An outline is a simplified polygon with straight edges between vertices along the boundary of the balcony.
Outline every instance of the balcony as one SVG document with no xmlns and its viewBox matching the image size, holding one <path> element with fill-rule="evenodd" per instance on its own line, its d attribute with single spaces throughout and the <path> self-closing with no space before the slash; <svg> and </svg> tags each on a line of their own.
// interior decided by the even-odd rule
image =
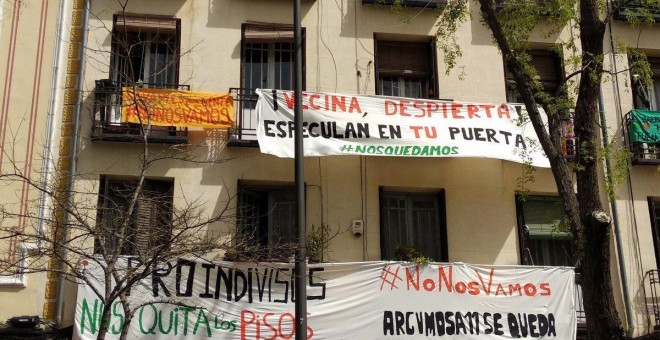
<svg viewBox="0 0 660 340">
<path fill-rule="evenodd" d="M 614 14 L 614 18 L 618 20 L 622 20 L 627 21 L 631 18 L 637 18 L 641 19 L 649 14 L 652 20 L 657 23 L 660 22 L 660 6 L 652 6 L 644 4 L 640 1 L 613 0 L 613 5 L 618 7 L 616 11 Z M 619 7 L 616 5 L 624 1 L 628 2 Z"/>
<path fill-rule="evenodd" d="M 143 131 L 141 124 L 123 122 L 121 117 L 122 105 L 122 85 L 127 85 L 117 83 L 108 79 L 102 79 L 96 81 L 94 92 L 94 116 L 92 128 L 92 141 L 104 141 L 119 142 L 140 143 L 144 141 L 142 135 Z M 171 126 L 156 126 L 152 125 L 147 136 L 147 142 L 157 144 L 184 144 L 188 142 L 187 132 L 187 128 Z M 190 90 L 189 85 L 167 85 L 143 84 L 140 86 L 148 88 Z"/>
<path fill-rule="evenodd" d="M 257 134 L 257 120 L 256 105 L 258 97 L 253 89 L 237 88 L 230 88 L 229 93 L 234 97 L 234 105 L 236 116 L 236 125 L 229 130 L 229 146 L 240 147 L 258 147 Z"/>
<path fill-rule="evenodd" d="M 645 274 L 646 279 L 645 285 L 648 284 L 649 292 L 645 292 L 646 305 L 647 311 L 649 315 L 649 321 L 654 331 L 660 331 L 660 297 L 659 293 L 660 289 L 660 275 L 658 269 L 654 270 L 650 270 Z"/>
<path fill-rule="evenodd" d="M 576 140 L 574 132 L 574 123 L 572 118 L 565 118 L 561 120 L 560 124 L 561 130 L 561 141 L 562 153 L 565 158 L 569 160 L 574 160 L 577 152 Z"/>
<path fill-rule="evenodd" d="M 625 117 L 625 129 L 627 130 L 628 144 L 632 153 L 632 164 L 637 165 L 660 165 L 660 111 L 631 110 Z"/>
<path fill-rule="evenodd" d="M 408 7 L 429 8 L 434 9 L 447 1 L 445 0 L 403 0 L 403 6 Z M 394 2 L 394 0 L 362 0 L 363 5 L 364 4 L 392 5 Z"/>
</svg>

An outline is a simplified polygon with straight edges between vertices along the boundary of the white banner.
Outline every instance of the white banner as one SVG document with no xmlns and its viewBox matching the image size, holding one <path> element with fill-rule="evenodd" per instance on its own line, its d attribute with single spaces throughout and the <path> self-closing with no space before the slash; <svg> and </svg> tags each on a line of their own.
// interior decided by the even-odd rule
<svg viewBox="0 0 660 340">
<path fill-rule="evenodd" d="M 573 268 L 563 267 L 494 266 L 472 265 L 460 263 L 419 265 L 397 262 L 309 264 L 307 285 L 308 339 L 411 339 L 434 338 L 461 339 L 500 339 L 519 338 L 574 339 L 576 334 L 575 288 Z M 152 339 L 291 339 L 294 333 L 294 291 L 293 266 L 289 264 L 208 263 L 179 260 L 161 263 L 157 272 L 135 285 L 130 293 L 130 303 L 138 308 L 129 329 L 129 338 Z M 75 336 L 82 339 L 96 339 L 103 306 L 90 285 L 80 283 L 78 287 Z M 124 324 L 124 313 L 121 305 L 117 300 L 112 306 L 108 338 L 117 339 Z M 92 261 L 84 261 L 87 276 L 96 281 L 93 288 L 103 292 L 102 269 Z"/>
<path fill-rule="evenodd" d="M 304 120 L 303 127 L 305 156 L 350 155 L 430 157 L 481 157 L 507 160 L 542 167 L 549 167 L 549 162 L 541 148 L 531 123 L 521 121 L 516 107 L 508 104 L 499 105 L 378 96 L 350 95 L 305 92 L 302 99 Z M 257 108 L 259 119 L 257 134 L 261 152 L 282 157 L 294 157 L 294 95 L 292 91 L 270 90 L 257 90 L 259 97 Z"/>
</svg>

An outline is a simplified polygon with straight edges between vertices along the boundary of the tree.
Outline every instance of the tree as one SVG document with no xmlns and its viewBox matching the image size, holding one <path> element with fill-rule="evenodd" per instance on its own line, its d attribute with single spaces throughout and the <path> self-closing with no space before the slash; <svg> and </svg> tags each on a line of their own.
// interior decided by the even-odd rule
<svg viewBox="0 0 660 340">
<path fill-rule="evenodd" d="M 476 4 L 463 0 L 450 0 L 438 6 L 437 11 L 439 20 L 437 30 L 438 46 L 444 52 L 445 62 L 450 69 L 455 66 L 461 55 L 461 49 L 455 37 L 461 26 L 472 14 L 479 15 L 501 53 L 508 71 L 513 75 L 515 86 L 545 153 L 549 159 L 567 223 L 576 241 L 581 270 L 584 298 L 588 336 L 593 339 L 618 339 L 626 337 L 615 307 L 610 269 L 610 248 L 611 218 L 604 210 L 598 178 L 603 152 L 599 139 L 599 97 L 604 76 L 617 75 L 604 67 L 604 48 L 606 27 L 620 9 L 633 2 L 640 7 L 635 13 L 628 12 L 628 20 L 633 24 L 650 23 L 654 20 L 645 8 L 658 7 L 658 0 L 631 1 L 575 0 L 478 0 Z M 549 34 L 558 32 L 567 25 L 576 28 L 576 35 L 571 34 L 567 40 L 557 42 L 556 50 L 571 52 L 564 60 L 572 72 L 565 77 L 556 91 L 548 92 L 536 78 L 536 71 L 532 65 L 528 42 L 533 33 Z M 569 110 L 574 110 L 573 121 L 577 144 L 577 152 L 574 165 L 570 165 L 562 154 L 561 137 L 561 120 L 569 115 Z M 643 54 L 630 47 L 618 46 L 618 51 L 637 56 L 637 61 L 630 66 L 640 71 L 649 70 Z M 606 187 L 609 195 L 616 184 L 616 176 L 608 173 Z M 405 1 L 395 0 L 392 8 L 401 13 Z M 641 74 L 645 83 L 651 81 L 648 72 L 635 72 Z"/>
</svg>

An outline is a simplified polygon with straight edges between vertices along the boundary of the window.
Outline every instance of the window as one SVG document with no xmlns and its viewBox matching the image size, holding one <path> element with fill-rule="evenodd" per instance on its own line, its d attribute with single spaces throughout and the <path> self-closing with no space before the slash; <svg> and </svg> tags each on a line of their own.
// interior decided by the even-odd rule
<svg viewBox="0 0 660 340">
<path fill-rule="evenodd" d="M 114 15 L 112 52 L 113 60 L 111 76 L 113 81 L 122 84 L 142 84 L 146 87 L 167 88 L 177 85 L 178 81 L 179 48 L 180 34 L 180 20 L 175 18 L 159 17 L 151 17 L 128 15 Z"/>
<path fill-rule="evenodd" d="M 377 95 L 418 98 L 437 98 L 437 70 L 435 53 L 436 49 L 434 39 L 420 42 L 385 41 L 376 39 L 376 93 Z"/>
<path fill-rule="evenodd" d="M 129 206 L 138 184 L 137 179 L 118 179 L 102 176 L 100 185 L 97 221 L 96 252 L 100 253 L 103 245 L 106 249 L 118 248 L 122 242 L 121 255 L 128 255 L 149 256 L 167 245 L 170 234 L 172 217 L 173 181 L 146 179 L 139 193 L 135 207 L 129 217 Z M 122 223 L 127 220 L 126 228 L 122 228 Z M 124 237 L 117 236 L 124 233 Z"/>
<path fill-rule="evenodd" d="M 536 80 L 540 81 L 545 91 L 550 94 L 554 94 L 558 89 L 564 73 L 562 68 L 561 57 L 555 52 L 547 50 L 533 50 L 528 52 L 531 56 L 531 64 L 537 72 Z M 511 103 L 519 103 L 521 100 L 517 91 L 515 81 L 512 74 L 506 69 L 506 65 L 505 63 L 506 79 L 506 91 L 507 101 Z"/>
<path fill-rule="evenodd" d="M 660 199 L 656 198 L 648 198 L 649 211 L 650 215 L 652 232 L 655 251 L 656 263 L 656 269 L 660 269 Z"/>
<path fill-rule="evenodd" d="M 576 266 L 573 259 L 574 245 L 572 235 L 565 225 L 560 199 L 554 196 L 527 196 L 523 200 L 522 196 L 516 196 L 520 245 L 522 264 L 544 266 Z"/>
<path fill-rule="evenodd" d="M 238 211 L 238 228 L 243 237 L 240 241 L 249 243 L 250 246 L 257 246 L 266 251 L 261 253 L 260 249 L 252 249 L 251 252 L 258 252 L 257 257 L 269 256 L 275 258 L 286 258 L 294 254 L 284 254 L 278 251 L 287 251 L 297 240 L 296 205 L 296 193 L 293 187 L 280 185 L 264 186 L 243 185 L 239 182 Z"/>
<path fill-rule="evenodd" d="M 381 191 L 380 207 L 381 223 L 381 258 L 385 260 L 401 260 L 401 253 L 410 250 L 416 251 L 423 256 L 430 258 L 436 261 L 447 261 L 446 222 L 444 210 L 444 190 L 437 193 L 418 193 L 387 191 Z"/>
<path fill-rule="evenodd" d="M 233 140 L 256 141 L 256 131 L 257 123 L 255 90 L 263 88 L 270 89 L 293 90 L 294 58 L 295 54 L 294 43 L 294 28 L 290 25 L 255 23 L 245 23 L 242 27 L 241 72 L 241 86 L 235 93 L 238 109 L 237 126 L 231 137 Z M 302 46 L 303 90 L 305 86 L 305 29 L 302 28 Z"/>
<path fill-rule="evenodd" d="M 640 109 L 654 111 L 660 111 L 660 58 L 647 57 L 650 66 L 650 70 L 652 74 L 652 81 L 650 85 L 646 86 L 640 81 L 638 73 L 635 72 L 635 66 L 633 65 L 632 78 L 634 102 L 635 109 Z M 631 59 L 631 65 L 634 64 L 634 59 Z"/>
</svg>

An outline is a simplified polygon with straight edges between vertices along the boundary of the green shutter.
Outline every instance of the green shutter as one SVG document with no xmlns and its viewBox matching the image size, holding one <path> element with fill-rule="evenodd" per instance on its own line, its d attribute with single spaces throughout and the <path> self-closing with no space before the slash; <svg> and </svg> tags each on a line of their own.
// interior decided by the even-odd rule
<svg viewBox="0 0 660 340">
<path fill-rule="evenodd" d="M 569 237 L 570 233 L 562 230 L 561 226 L 563 218 L 563 214 L 559 198 L 557 197 L 529 196 L 523 204 L 523 210 L 525 223 L 529 230 L 530 237 Z"/>
</svg>

